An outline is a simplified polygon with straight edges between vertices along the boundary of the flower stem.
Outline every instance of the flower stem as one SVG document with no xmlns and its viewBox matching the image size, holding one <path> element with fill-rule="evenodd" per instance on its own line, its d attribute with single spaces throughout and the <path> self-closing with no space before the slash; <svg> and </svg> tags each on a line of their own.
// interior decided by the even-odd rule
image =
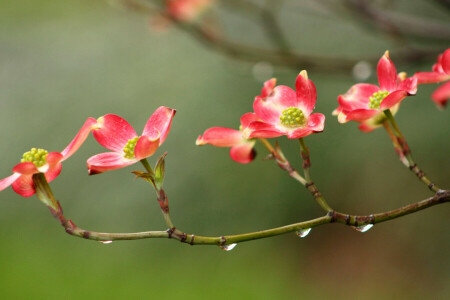
<svg viewBox="0 0 450 300">
<path fill-rule="evenodd" d="M 260 231 L 233 235 L 229 235 L 213 237 L 199 236 L 192 234 L 188 234 L 174 228 L 170 228 L 166 231 L 149 231 L 130 233 L 104 233 L 85 230 L 75 225 L 72 221 L 65 218 L 61 207 L 54 197 L 45 177 L 37 176 L 39 183 L 36 187 L 36 194 L 41 201 L 45 203 L 52 203 L 56 204 L 57 208 L 49 207 L 54 217 L 57 218 L 68 234 L 90 240 L 101 241 L 133 240 L 151 238 L 172 238 L 184 243 L 188 243 L 192 245 L 212 245 L 223 246 L 229 244 L 243 242 L 275 236 L 304 229 L 315 227 L 329 223 L 335 222 L 351 226 L 361 226 L 369 224 L 376 224 L 393 219 L 425 209 L 432 206 L 450 201 L 450 190 L 441 190 L 432 197 L 397 209 L 381 213 L 364 216 L 349 215 L 333 211 L 328 212 L 325 216 L 306 221 Z"/>
<path fill-rule="evenodd" d="M 302 165 L 304 172 L 304 176 L 307 182 L 305 186 L 312 194 L 314 198 L 317 202 L 324 210 L 328 212 L 332 211 L 332 209 L 327 203 L 312 180 L 310 174 L 309 170 L 311 165 L 310 158 L 310 153 L 308 148 L 305 143 L 303 138 L 299 138 L 299 142 L 301 151 L 301 155 L 303 160 L 303 165 Z"/>
<path fill-rule="evenodd" d="M 429 189 L 435 192 L 439 191 L 440 189 L 438 186 L 431 182 L 431 181 L 413 160 L 410 149 L 408 145 L 404 136 L 400 130 L 398 125 L 394 117 L 389 109 L 384 110 L 384 115 L 385 114 L 392 127 L 392 131 L 387 122 L 383 122 L 383 125 L 390 137 L 393 142 L 396 151 L 399 155 L 401 160 L 420 180 L 426 184 Z"/>
</svg>

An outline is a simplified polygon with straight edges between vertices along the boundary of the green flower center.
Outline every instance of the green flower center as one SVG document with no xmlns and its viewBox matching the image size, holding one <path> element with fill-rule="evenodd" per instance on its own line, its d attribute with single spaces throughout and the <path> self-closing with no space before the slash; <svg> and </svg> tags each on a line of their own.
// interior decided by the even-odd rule
<svg viewBox="0 0 450 300">
<path fill-rule="evenodd" d="M 129 140 L 125 146 L 123 150 L 125 154 L 124 157 L 128 159 L 134 159 L 135 157 L 134 151 L 135 149 L 136 144 L 139 138 L 140 137 L 136 137 L 134 138 Z"/>
<path fill-rule="evenodd" d="M 290 107 L 282 111 L 282 115 L 280 117 L 281 124 L 282 124 L 287 127 L 300 127 L 304 125 L 305 125 L 306 121 L 305 117 L 303 113 L 299 108 L 294 107 Z"/>
<path fill-rule="evenodd" d="M 24 153 L 21 162 L 31 162 L 37 167 L 41 167 L 47 163 L 46 156 L 47 158 L 48 153 L 49 152 L 43 149 L 32 148 L 30 151 Z"/>
<path fill-rule="evenodd" d="M 375 92 L 372 96 L 369 97 L 369 105 L 368 105 L 370 109 L 379 109 L 382 101 L 385 97 L 389 95 L 389 92 L 387 91 L 377 91 L 379 92 Z"/>
</svg>

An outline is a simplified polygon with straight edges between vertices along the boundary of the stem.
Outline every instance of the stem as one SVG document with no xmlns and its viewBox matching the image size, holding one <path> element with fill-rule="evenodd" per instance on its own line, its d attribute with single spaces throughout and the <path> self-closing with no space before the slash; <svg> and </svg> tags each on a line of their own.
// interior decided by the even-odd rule
<svg viewBox="0 0 450 300">
<path fill-rule="evenodd" d="M 302 166 L 304 171 L 304 175 L 306 179 L 307 183 L 306 182 L 305 186 L 312 194 L 317 203 L 326 211 L 328 212 L 332 211 L 332 209 L 327 203 L 312 180 L 310 174 L 309 170 L 311 165 L 310 158 L 310 153 L 308 148 L 305 143 L 303 138 L 299 138 L 299 142 L 301 151 L 301 155 L 303 160 L 303 164 Z"/>
<path fill-rule="evenodd" d="M 393 131 L 391 131 L 388 125 L 384 121 L 383 125 L 386 130 L 391 138 L 394 144 L 394 148 L 398 147 L 398 150 L 396 149 L 400 156 L 400 160 L 423 182 L 427 185 L 429 189 L 437 193 L 440 189 L 438 186 L 431 182 L 431 181 L 414 161 L 412 157 L 411 152 L 404 136 L 400 130 L 398 125 L 394 117 L 389 109 L 383 111 L 392 126 Z"/>
<path fill-rule="evenodd" d="M 52 213 L 60 222 L 68 234 L 90 240 L 101 241 L 131 240 L 151 238 L 172 238 L 193 245 L 215 245 L 222 246 L 229 244 L 243 242 L 258 239 L 266 238 L 304 229 L 315 227 L 325 224 L 335 222 L 352 226 L 360 226 L 370 224 L 376 224 L 419 211 L 432 206 L 450 201 L 450 190 L 440 190 L 434 196 L 419 202 L 386 212 L 364 216 L 357 216 L 331 211 L 326 215 L 312 220 L 292 224 L 261 231 L 232 235 L 213 237 L 199 236 L 192 234 L 187 234 L 175 228 L 170 228 L 166 231 L 150 231 L 131 233 L 107 233 L 88 231 L 78 227 L 71 220 L 67 220 L 63 214 L 62 208 L 55 199 L 51 190 L 44 176 L 33 176 L 39 184 L 36 185 L 37 195 L 39 199 L 45 203 L 56 203 L 58 207 L 56 210 L 49 206 Z"/>
</svg>

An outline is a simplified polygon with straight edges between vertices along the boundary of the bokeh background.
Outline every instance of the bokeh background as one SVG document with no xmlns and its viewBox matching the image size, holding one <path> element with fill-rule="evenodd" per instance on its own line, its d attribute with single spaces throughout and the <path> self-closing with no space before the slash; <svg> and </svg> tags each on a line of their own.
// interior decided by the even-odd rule
<svg viewBox="0 0 450 300">
<path fill-rule="evenodd" d="M 162 104 L 177 109 L 171 132 L 163 146 L 150 161 L 167 151 L 165 188 L 168 193 L 173 221 L 181 230 L 202 235 L 234 234 L 276 227 L 320 216 L 322 212 L 306 190 L 270 161 L 263 161 L 266 153 L 258 144 L 259 157 L 247 166 L 231 161 L 226 148 L 196 147 L 195 140 L 205 129 L 215 126 L 238 127 L 240 115 L 252 110 L 253 97 L 261 92 L 262 80 L 275 76 L 279 83 L 293 87 L 298 70 L 274 66 L 272 74 L 263 67 L 263 75 L 250 63 L 232 60 L 206 48 L 180 30 L 170 26 L 164 31 L 155 31 L 149 25 L 149 17 L 103 1 L 74 0 L 0 1 L 0 178 L 6 177 L 22 155 L 32 147 L 41 147 L 51 151 L 62 151 L 87 118 L 114 112 L 126 119 L 140 132 L 151 113 Z M 68 236 L 36 197 L 22 198 L 10 189 L 0 192 L 0 299 L 138 299 L 302 299 L 306 298 L 367 299 L 446 299 L 450 296 L 448 206 L 443 205 L 377 225 L 365 234 L 337 224 L 314 228 L 307 238 L 300 239 L 294 233 L 240 244 L 232 251 L 226 252 L 215 246 L 190 246 L 171 240 L 145 240 L 104 244 Z M 431 193 L 399 161 L 386 134 L 380 129 L 368 134 L 361 133 L 354 124 L 340 125 L 330 112 L 337 106 L 336 97 L 358 81 L 349 72 L 308 72 L 318 91 L 316 110 L 327 116 L 325 132 L 306 138 L 312 157 L 312 176 L 331 206 L 342 212 L 365 214 L 393 209 L 429 197 Z M 91 177 L 87 176 L 85 159 L 104 150 L 91 137 L 72 158 L 64 163 L 63 172 L 51 185 L 67 216 L 81 227 L 95 231 L 124 232 L 166 229 L 151 187 L 131 174 L 139 165 Z M 291 30 L 288 38 L 305 52 L 355 57 L 368 55 L 380 56 L 393 45 L 378 33 L 359 28 L 354 20 L 334 17 L 310 7 L 307 1 L 287 1 L 282 18 L 284 27 Z M 439 111 L 429 98 L 436 85 L 420 86 L 418 95 L 404 101 L 397 117 L 417 161 L 437 185 L 449 188 L 449 111 Z M 449 24 L 449 13 L 435 1 L 396 1 L 397 9 Z M 226 28 L 239 40 L 264 45 L 256 29 L 223 13 Z M 300 166 L 298 144 L 279 138 L 281 145 L 294 166 Z M 403 63 L 396 68 L 411 73 L 430 70 L 434 60 Z M 427 47 L 427 40 L 414 41 Z M 366 80 L 376 84 L 376 75 Z"/>
</svg>

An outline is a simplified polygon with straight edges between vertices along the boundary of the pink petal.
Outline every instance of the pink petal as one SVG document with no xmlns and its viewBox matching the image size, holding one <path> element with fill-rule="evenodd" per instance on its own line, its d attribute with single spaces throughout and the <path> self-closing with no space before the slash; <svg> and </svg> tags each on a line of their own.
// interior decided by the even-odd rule
<svg viewBox="0 0 450 300">
<path fill-rule="evenodd" d="M 13 167 L 12 171 L 15 173 L 18 173 L 24 175 L 31 175 L 37 173 L 39 173 L 39 171 L 36 167 L 32 162 L 22 162 L 24 163 L 20 163 Z"/>
<path fill-rule="evenodd" d="M 301 108 L 303 112 L 306 116 L 310 115 L 314 108 L 317 97 L 316 89 L 314 83 L 310 80 L 308 78 L 304 78 L 302 75 L 298 75 L 296 81 L 296 92 L 298 103 L 297 107 Z"/>
<path fill-rule="evenodd" d="M 300 128 L 292 131 L 288 133 L 287 137 L 290 139 L 295 139 L 307 136 L 313 133 L 314 133 L 314 131 L 307 127 L 303 128 Z"/>
<path fill-rule="evenodd" d="M 441 60 L 441 65 L 443 70 L 446 74 L 450 75 L 450 49 L 447 49 L 443 54 Z"/>
<path fill-rule="evenodd" d="M 440 86 L 432 93 L 431 97 L 434 102 L 441 108 L 445 107 L 450 97 L 450 81 L 448 81 Z"/>
<path fill-rule="evenodd" d="M 199 136 L 196 142 L 197 145 L 201 145 L 208 144 L 220 147 L 230 147 L 238 144 L 243 141 L 242 133 L 241 131 L 228 128 L 220 127 L 215 127 L 207 129 L 204 133 L 203 136 Z"/>
<path fill-rule="evenodd" d="M 362 122 L 374 116 L 380 112 L 378 110 L 368 109 L 358 109 L 348 113 L 346 117 L 346 121 L 354 120 L 355 121 Z"/>
<path fill-rule="evenodd" d="M 381 90 L 385 90 L 390 92 L 396 90 L 397 80 L 397 72 L 395 66 L 389 57 L 389 53 L 387 50 L 378 63 L 377 68 L 378 79 Z"/>
<path fill-rule="evenodd" d="M 274 128 L 274 130 L 258 130 L 252 131 L 252 132 L 249 137 L 250 138 L 273 138 L 281 136 L 286 134 L 288 132 L 283 132 L 278 130 Z"/>
<path fill-rule="evenodd" d="M 277 81 L 276 78 L 271 78 L 273 79 L 267 80 L 264 84 L 264 86 L 261 91 L 261 97 L 265 98 L 271 94 L 272 93 Z"/>
<path fill-rule="evenodd" d="M 62 161 L 68 158 L 75 152 L 79 149 L 79 148 L 84 142 L 93 128 L 97 125 L 97 121 L 93 118 L 88 118 L 84 124 L 75 137 L 69 144 L 61 153 L 63 157 Z"/>
<path fill-rule="evenodd" d="M 400 82 L 397 88 L 400 90 L 406 91 L 408 94 L 409 95 L 415 95 L 417 91 L 417 79 L 414 75 L 413 77 L 406 78 L 406 79 Z"/>
<path fill-rule="evenodd" d="M 50 182 L 56 178 L 60 173 L 62 168 L 62 166 L 60 162 L 63 160 L 63 155 L 60 153 L 56 152 L 52 152 L 47 155 L 47 162 L 48 168 L 45 172 L 45 176 L 48 182 Z"/>
<path fill-rule="evenodd" d="M 367 108 L 369 101 L 369 97 L 380 90 L 378 86 L 362 83 L 354 85 L 343 95 L 338 95 L 338 102 L 341 107 L 341 111 L 347 112 L 352 111 L 356 109 L 360 109 Z"/>
<path fill-rule="evenodd" d="M 45 176 L 48 182 L 50 182 L 56 178 L 60 173 L 62 168 L 62 164 L 60 163 L 58 163 L 49 168 L 47 172 L 45 172 Z"/>
<path fill-rule="evenodd" d="M 108 149 L 113 151 L 122 153 L 123 149 L 129 140 L 138 136 L 132 127 L 127 121 L 120 117 L 116 115 L 112 114 L 108 114 L 98 119 L 97 126 L 98 124 L 98 129 L 94 129 L 93 132 L 94 138 L 103 146 Z"/>
<path fill-rule="evenodd" d="M 125 167 L 129 165 L 133 164 L 138 160 L 130 160 L 125 158 L 122 154 L 114 152 L 107 152 L 103 153 L 90 157 L 87 161 L 88 171 L 89 175 L 93 175 L 120 168 Z"/>
<path fill-rule="evenodd" d="M 15 192 L 24 197 L 29 197 L 35 194 L 35 189 L 34 184 L 32 179 L 32 175 L 22 175 L 16 179 L 12 184 L 12 187 Z"/>
<path fill-rule="evenodd" d="M 244 129 L 248 127 L 249 127 L 250 123 L 254 122 L 259 120 L 258 116 L 254 113 L 246 113 L 240 118 L 240 122 L 243 128 Z"/>
<path fill-rule="evenodd" d="M 360 130 L 366 133 L 368 133 L 374 130 L 374 129 L 378 127 L 376 127 L 367 123 L 361 123 L 358 127 Z"/>
<path fill-rule="evenodd" d="M 160 146 L 164 142 L 170 130 L 172 120 L 176 112 L 174 109 L 166 108 L 168 107 L 161 106 L 154 112 L 147 122 L 144 128 L 142 136 L 147 136 L 152 139 L 160 138 Z"/>
<path fill-rule="evenodd" d="M 10 176 L 0 180 L 0 192 L 9 186 L 18 179 L 21 175 L 22 174 L 16 173 L 15 173 Z"/>
<path fill-rule="evenodd" d="M 319 113 L 314 113 L 309 116 L 307 124 L 307 127 L 315 132 L 322 132 L 324 129 L 325 116 L 323 114 Z"/>
<path fill-rule="evenodd" d="M 135 149 L 134 151 L 136 160 L 140 160 L 150 156 L 154 154 L 157 149 L 159 148 L 160 142 L 159 138 L 153 139 L 149 137 L 144 135 L 145 136 L 141 136 L 136 144 Z"/>
<path fill-rule="evenodd" d="M 390 108 L 401 101 L 402 100 L 408 95 L 406 91 L 398 90 L 391 93 L 383 99 L 380 105 L 380 110 L 385 110 Z"/>
<path fill-rule="evenodd" d="M 281 115 L 283 110 L 290 107 L 297 107 L 297 100 L 296 93 L 290 88 L 286 86 L 278 86 L 274 88 L 273 94 L 266 98 L 256 97 L 253 106 L 254 111 L 259 118 L 265 122 L 274 124 L 279 122 L 279 118 Z"/>
<path fill-rule="evenodd" d="M 255 142 L 251 142 L 247 142 L 236 145 L 230 148 L 230 155 L 233 160 L 239 163 L 243 163 L 244 164 L 249 163 L 254 160 L 254 159 L 256 155 L 256 151 L 254 150 L 254 146 Z"/>
<path fill-rule="evenodd" d="M 417 79 L 419 84 L 435 83 L 443 81 L 450 79 L 450 76 L 446 74 L 442 73 L 434 72 L 418 72 L 414 74 Z"/>
</svg>

